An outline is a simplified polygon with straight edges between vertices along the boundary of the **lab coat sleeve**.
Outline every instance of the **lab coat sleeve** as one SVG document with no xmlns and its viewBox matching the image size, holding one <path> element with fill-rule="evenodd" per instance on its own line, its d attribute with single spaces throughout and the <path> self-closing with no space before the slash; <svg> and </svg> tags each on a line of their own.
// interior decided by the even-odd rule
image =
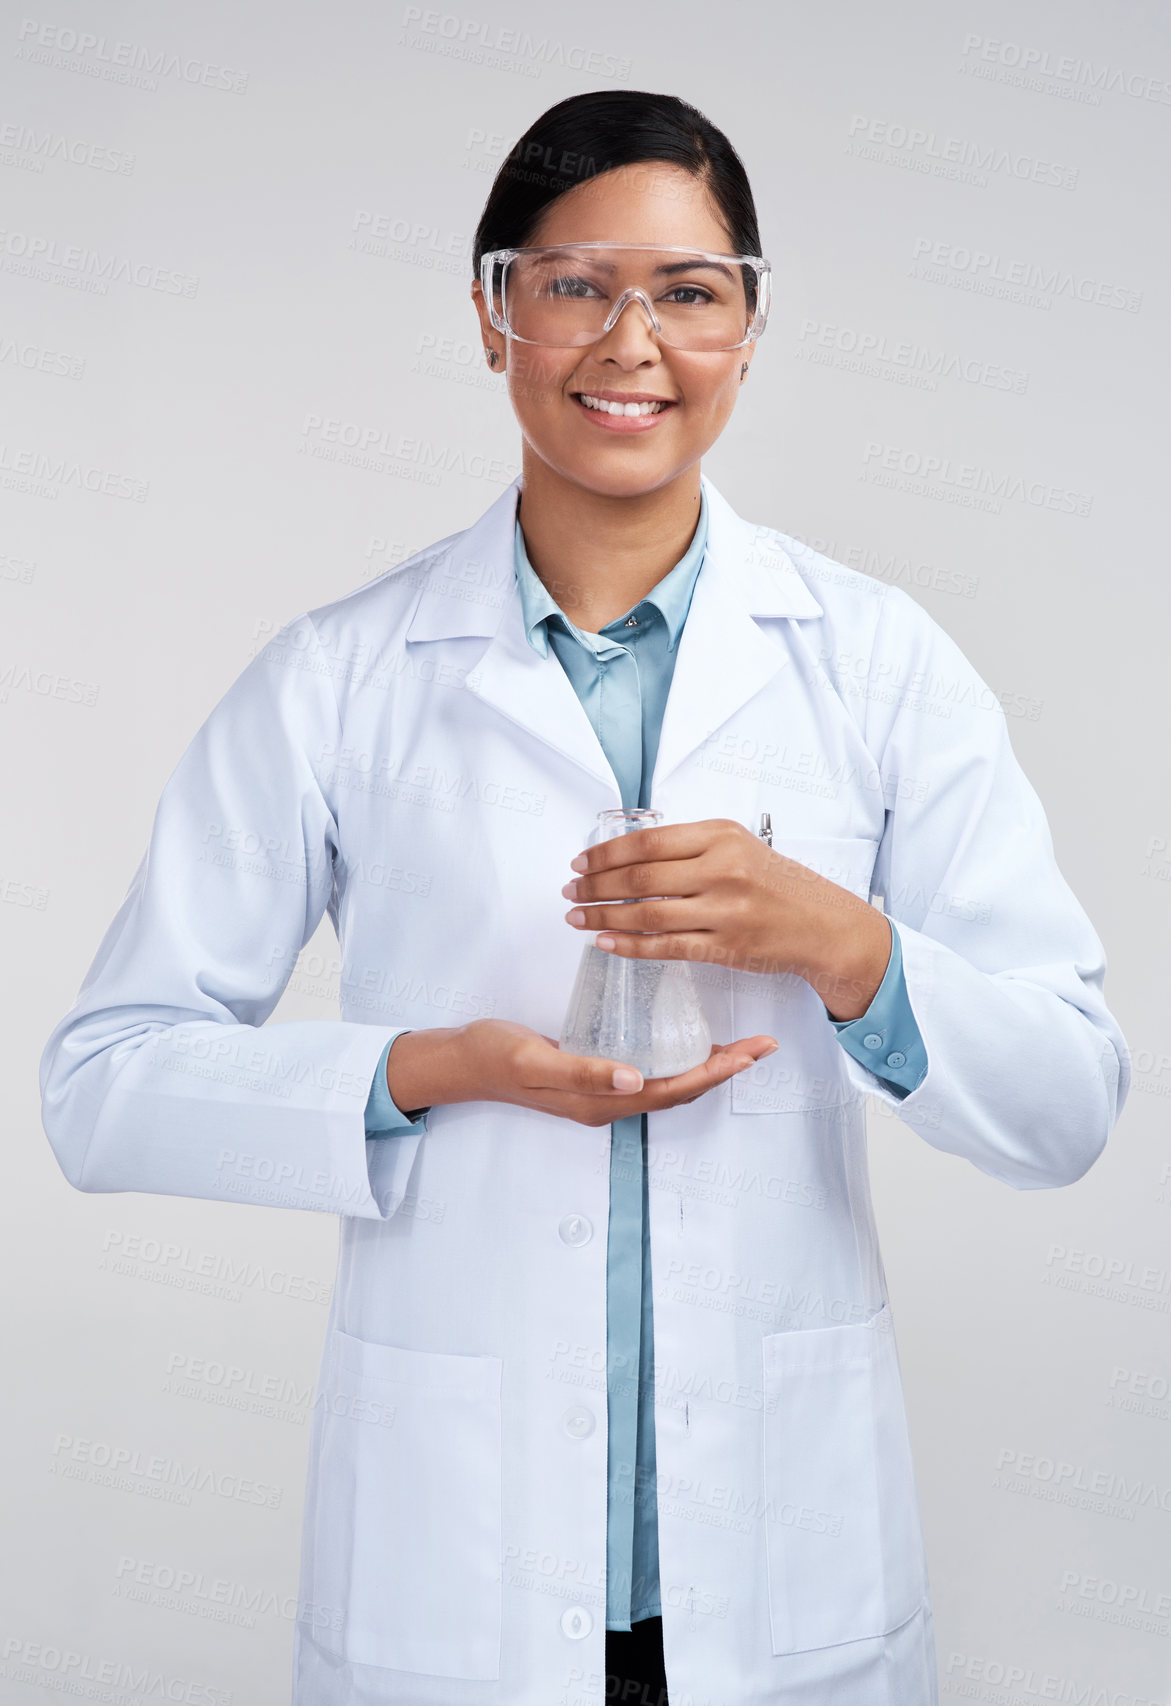
<svg viewBox="0 0 1171 1706">
<path fill-rule="evenodd" d="M 1101 942 L 1058 867 L 1043 806 L 1013 752 L 1002 703 L 946 633 L 902 589 L 889 587 L 865 690 L 866 742 L 879 765 L 887 808 L 872 884 L 899 932 L 906 989 L 926 1053 L 927 1069 L 919 1084 L 902 1099 L 872 1071 L 847 1054 L 848 1076 L 942 1151 L 965 1157 L 986 1173 L 1017 1188 L 1044 1188 L 1073 1182 L 1093 1164 L 1110 1134 L 1130 1086 L 1127 1043 L 1103 998 L 1105 959 Z"/>
<path fill-rule="evenodd" d="M 376 1064 L 402 1028 L 318 1018 L 265 1025 L 326 908 L 337 925 L 334 861 L 339 851 L 338 824 L 317 772 L 341 732 L 331 662 L 308 615 L 297 618 L 242 671 L 191 742 L 162 791 L 145 855 L 84 979 L 79 996 L 46 1042 L 40 1069 L 43 1124 L 69 1183 L 86 1192 L 137 1191 L 317 1210 L 372 1219 L 388 1218 L 401 1203 L 423 1128 L 402 1134 L 392 1145 L 367 1140 L 364 1117 Z"/>
</svg>

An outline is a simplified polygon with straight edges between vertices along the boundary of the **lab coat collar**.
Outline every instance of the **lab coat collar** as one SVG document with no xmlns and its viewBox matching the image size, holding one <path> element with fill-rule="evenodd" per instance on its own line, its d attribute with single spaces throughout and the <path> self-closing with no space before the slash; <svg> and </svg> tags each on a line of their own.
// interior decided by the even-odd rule
<svg viewBox="0 0 1171 1706">
<path fill-rule="evenodd" d="M 783 649 L 756 624 L 754 617 L 815 618 L 823 610 L 770 530 L 742 519 L 702 472 L 701 482 L 708 509 L 708 542 L 682 633 L 663 722 L 652 788 L 699 746 L 789 662 Z M 620 804 L 620 788 L 586 712 L 558 660 L 536 652 L 528 642 L 514 560 L 516 515 L 521 482 L 520 474 L 471 527 L 449 539 L 421 570 L 426 579 L 406 632 L 407 643 L 480 636 L 491 640 L 464 680 L 467 689 L 596 778 L 610 783 Z"/>
</svg>

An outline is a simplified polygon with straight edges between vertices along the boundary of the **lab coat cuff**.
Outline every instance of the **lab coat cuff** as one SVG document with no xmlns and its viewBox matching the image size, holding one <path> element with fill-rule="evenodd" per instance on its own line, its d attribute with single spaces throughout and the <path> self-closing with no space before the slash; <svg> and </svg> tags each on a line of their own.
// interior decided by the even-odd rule
<svg viewBox="0 0 1171 1706">
<path fill-rule="evenodd" d="M 355 1101 L 352 1116 L 346 1116 L 347 1135 L 338 1183 L 341 1199 L 334 1211 L 367 1219 L 390 1219 L 402 1203 L 423 1130 L 422 1121 L 400 1131 L 392 1144 L 368 1137 L 364 1113 L 369 1104 L 369 1093 L 365 1105 Z M 378 1063 L 403 1028 L 334 1021 L 330 1027 L 353 1033 L 345 1065 L 355 1083 L 372 1085 Z M 351 1132 L 362 1145 L 360 1156 L 353 1150 Z"/>
<path fill-rule="evenodd" d="M 1041 983 L 1034 967 L 1018 975 L 984 971 L 955 948 L 904 923 L 900 927 L 904 974 L 910 1002 L 922 1031 L 929 1064 L 921 1084 L 900 1101 L 883 1081 L 847 1054 L 846 1069 L 852 1083 L 884 1105 L 939 1150 L 966 1157 L 991 1176 L 1018 1188 L 1050 1188 L 1079 1180 L 1099 1154 L 1117 1115 L 1122 1071 L 1113 1038 L 1119 1035 L 1092 979 L 1083 979 L 1073 964 L 1042 967 L 1047 982 Z"/>
</svg>

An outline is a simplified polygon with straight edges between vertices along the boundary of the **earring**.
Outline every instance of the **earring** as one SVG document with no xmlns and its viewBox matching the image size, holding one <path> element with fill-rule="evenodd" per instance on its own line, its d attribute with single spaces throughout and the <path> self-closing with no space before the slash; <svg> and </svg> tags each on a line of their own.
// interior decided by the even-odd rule
<svg viewBox="0 0 1171 1706">
<path fill-rule="evenodd" d="M 485 350 L 490 364 L 494 369 L 498 359 L 498 353 L 494 350 Z"/>
<path fill-rule="evenodd" d="M 742 363 L 740 381 L 742 382 L 748 370 L 748 363 Z"/>
</svg>

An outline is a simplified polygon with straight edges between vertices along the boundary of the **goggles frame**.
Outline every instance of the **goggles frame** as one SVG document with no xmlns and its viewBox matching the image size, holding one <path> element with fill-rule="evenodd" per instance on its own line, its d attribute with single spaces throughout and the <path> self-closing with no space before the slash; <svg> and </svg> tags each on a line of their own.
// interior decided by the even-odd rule
<svg viewBox="0 0 1171 1706">
<path fill-rule="evenodd" d="M 535 346 L 538 341 L 521 337 L 512 327 L 507 318 L 504 286 L 508 263 L 518 256 L 599 249 L 640 250 L 685 255 L 695 259 L 730 263 L 738 267 L 751 266 L 756 276 L 756 311 L 743 339 L 718 351 L 696 351 L 692 353 L 722 353 L 726 350 L 742 348 L 760 337 L 766 327 L 771 300 L 771 265 L 764 257 L 757 255 L 733 255 L 677 245 L 657 245 L 599 241 L 499 248 L 482 254 L 480 266 L 480 280 L 492 327 L 515 341 Z M 674 344 L 664 337 L 660 321 L 645 291 L 637 287 L 630 287 L 622 292 L 613 306 L 595 342 L 610 331 L 620 315 L 632 300 L 638 300 L 645 309 L 656 337 L 670 348 L 689 348 Z M 585 344 L 566 346 L 540 345 L 536 347 L 589 347 Z M 496 268 L 500 268 L 499 289 L 495 287 Z"/>
</svg>

